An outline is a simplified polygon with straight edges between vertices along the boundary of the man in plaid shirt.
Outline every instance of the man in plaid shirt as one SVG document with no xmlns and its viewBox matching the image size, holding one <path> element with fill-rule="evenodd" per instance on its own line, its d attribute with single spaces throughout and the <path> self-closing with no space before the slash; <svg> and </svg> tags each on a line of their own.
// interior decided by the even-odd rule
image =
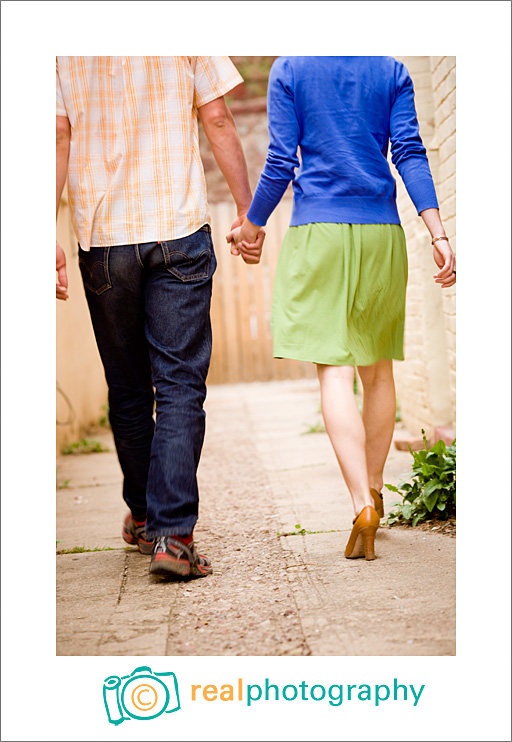
<svg viewBox="0 0 512 742">
<path fill-rule="evenodd" d="M 212 241 L 204 175 L 199 152 L 198 117 L 202 123 L 217 162 L 235 200 L 238 213 L 232 228 L 241 225 L 252 199 L 246 164 L 236 127 L 222 97 L 243 80 L 228 57 L 127 57 L 57 57 L 57 211 L 66 178 L 74 230 L 79 242 L 79 261 L 85 292 L 109 390 L 109 417 L 124 478 L 122 494 L 130 510 L 123 524 L 123 539 L 151 557 L 150 572 L 166 576 L 202 576 L 212 573 L 211 561 L 197 553 L 192 536 L 198 513 L 197 470 L 205 432 L 205 382 L 211 355 L 210 299 L 216 260 Z M 57 299 L 68 299 L 65 255 L 57 243 Z M 252 254 L 243 256 L 246 262 L 257 262 L 264 236 L 261 231 Z M 156 424 L 152 418 L 156 399 Z"/>
</svg>

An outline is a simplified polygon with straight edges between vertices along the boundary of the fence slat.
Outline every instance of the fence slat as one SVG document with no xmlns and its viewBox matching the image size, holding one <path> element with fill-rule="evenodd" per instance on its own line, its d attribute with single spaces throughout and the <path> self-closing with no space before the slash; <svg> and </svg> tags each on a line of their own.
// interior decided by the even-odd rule
<svg viewBox="0 0 512 742">
<path fill-rule="evenodd" d="M 314 364 L 287 359 L 278 360 L 273 358 L 270 324 L 272 288 L 280 247 L 290 219 L 291 203 L 287 198 L 278 207 L 269 220 L 261 263 L 255 266 L 246 265 L 241 258 L 232 256 L 224 238 L 234 218 L 234 206 L 229 203 L 211 204 L 212 232 L 218 263 L 214 281 L 212 304 L 213 351 L 208 383 L 213 384 L 275 380 L 287 378 L 310 378 L 316 375 Z"/>
</svg>

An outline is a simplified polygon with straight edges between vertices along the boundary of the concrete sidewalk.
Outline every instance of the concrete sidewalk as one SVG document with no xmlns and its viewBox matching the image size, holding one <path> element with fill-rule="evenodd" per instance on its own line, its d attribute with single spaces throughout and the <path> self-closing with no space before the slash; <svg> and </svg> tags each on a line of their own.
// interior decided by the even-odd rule
<svg viewBox="0 0 512 742">
<path fill-rule="evenodd" d="M 200 550 L 213 560 L 215 571 L 209 578 L 185 582 L 165 582 L 148 574 L 149 558 L 124 544 L 120 534 L 125 508 L 121 495 L 121 474 L 109 432 L 98 436 L 111 452 L 60 457 L 57 463 L 58 481 L 68 485 L 57 490 L 57 549 L 62 551 L 80 547 L 101 550 L 57 555 L 57 655 L 369 655 L 455 655 L 455 538 L 430 531 L 382 527 L 377 536 L 375 561 L 347 560 L 342 557 L 353 519 L 352 505 L 326 434 L 305 432 L 320 421 L 318 383 L 308 380 L 210 387 L 207 402 L 207 434 L 199 472 L 201 505 L 196 537 Z M 384 481 L 395 483 L 410 468 L 411 456 L 392 448 Z M 319 533 L 277 537 L 277 533 L 294 531 L 296 526 Z M 385 491 L 387 504 L 395 498 Z"/>
</svg>

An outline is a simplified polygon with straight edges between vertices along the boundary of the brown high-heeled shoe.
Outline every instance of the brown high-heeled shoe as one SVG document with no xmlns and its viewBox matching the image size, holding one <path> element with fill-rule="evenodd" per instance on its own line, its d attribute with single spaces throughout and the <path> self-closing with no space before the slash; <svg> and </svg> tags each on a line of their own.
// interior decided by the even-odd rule
<svg viewBox="0 0 512 742">
<path fill-rule="evenodd" d="M 351 534 L 345 550 L 345 558 L 358 558 L 364 556 L 366 560 L 375 560 L 374 543 L 375 535 L 380 523 L 380 519 L 377 512 L 373 507 L 368 505 L 364 507 L 355 520 Z"/>
<path fill-rule="evenodd" d="M 383 495 L 375 489 L 370 488 L 370 493 L 374 501 L 374 506 L 380 519 L 384 517 L 384 510 Z"/>
</svg>

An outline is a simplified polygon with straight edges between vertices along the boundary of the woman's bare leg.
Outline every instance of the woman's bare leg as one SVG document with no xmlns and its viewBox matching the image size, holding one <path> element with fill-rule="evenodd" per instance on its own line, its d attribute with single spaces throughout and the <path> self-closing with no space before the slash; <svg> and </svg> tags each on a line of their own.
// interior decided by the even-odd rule
<svg viewBox="0 0 512 742">
<path fill-rule="evenodd" d="M 366 456 L 369 486 L 381 493 L 383 485 L 383 471 L 390 447 L 394 429 L 396 413 L 396 398 L 393 371 L 393 364 L 391 360 L 381 360 L 374 365 L 357 368 L 363 385 L 364 397 L 362 419 L 365 431 L 366 449 Z"/>
<path fill-rule="evenodd" d="M 354 368 L 347 366 L 332 366 L 317 364 L 317 370 L 320 383 L 322 408 L 322 412 L 327 432 L 333 447 L 345 481 L 352 497 L 356 517 L 366 505 L 375 505 L 369 490 L 368 471 L 366 456 L 365 431 L 353 392 Z"/>
</svg>

